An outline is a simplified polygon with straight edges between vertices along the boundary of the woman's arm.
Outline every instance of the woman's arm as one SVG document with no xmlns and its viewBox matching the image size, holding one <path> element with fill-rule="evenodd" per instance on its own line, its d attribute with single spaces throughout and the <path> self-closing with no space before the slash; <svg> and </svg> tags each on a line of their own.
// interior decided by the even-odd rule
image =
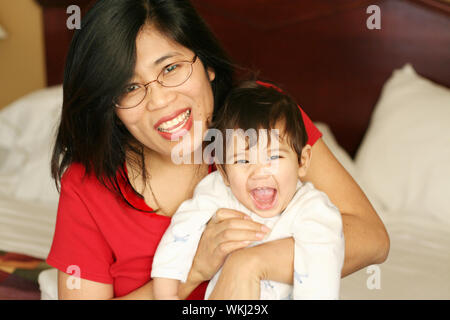
<svg viewBox="0 0 450 320">
<path fill-rule="evenodd" d="M 79 288 L 69 289 L 67 285 L 67 281 L 71 276 L 61 271 L 58 271 L 58 298 L 61 300 L 105 300 L 114 299 L 114 295 L 113 285 L 83 279 L 79 279 Z M 125 296 L 117 298 L 114 300 L 144 300 L 153 299 L 152 290 L 152 281 L 149 282 Z"/>
<path fill-rule="evenodd" d="M 116 298 L 114 298 L 114 294 L 113 285 L 83 279 L 79 279 L 79 289 L 68 289 L 67 282 L 71 276 L 61 271 L 58 271 L 58 298 L 61 300 L 107 300 L 111 299 L 118 300 L 153 300 L 153 281 L 151 280 L 139 288 L 124 296 Z M 195 279 L 195 273 L 190 274 L 186 282 L 179 285 L 179 298 L 184 299 L 203 281 L 200 279 Z"/>
<path fill-rule="evenodd" d="M 388 255 L 390 243 L 388 235 L 384 225 L 362 190 L 351 176 L 338 161 L 323 141 L 321 138 L 314 145 L 312 149 L 312 159 L 305 180 L 313 183 L 316 188 L 326 193 L 330 199 L 339 209 L 342 215 L 345 240 L 346 241 L 345 254 L 345 260 L 342 275 L 345 276 L 350 274 L 372 264 L 378 264 L 384 262 Z"/>
<path fill-rule="evenodd" d="M 312 158 L 305 180 L 313 183 L 316 188 L 326 193 L 331 200 L 339 209 L 342 215 L 345 240 L 345 259 L 342 273 L 343 277 L 372 264 L 379 264 L 386 260 L 389 250 L 389 237 L 383 224 L 371 204 L 358 185 L 333 155 L 323 141 L 319 139 L 313 146 Z M 247 265 L 251 267 L 258 279 L 267 279 L 292 284 L 294 243 L 292 238 L 265 243 L 251 248 L 239 250 L 231 254 L 225 263 L 221 276 L 224 281 L 218 281 L 213 294 L 213 298 L 226 299 L 231 297 L 251 299 L 255 294 L 255 289 L 249 286 L 259 286 L 259 281 L 254 281 L 255 274 L 248 274 L 246 280 L 243 274 L 238 281 L 234 282 L 234 273 L 249 269 Z"/>
<path fill-rule="evenodd" d="M 113 285 L 88 280 L 79 278 L 79 285 L 75 288 L 70 288 L 67 286 L 67 282 L 70 281 L 72 276 L 61 271 L 58 271 L 58 300 L 104 300 L 113 298 Z"/>
</svg>

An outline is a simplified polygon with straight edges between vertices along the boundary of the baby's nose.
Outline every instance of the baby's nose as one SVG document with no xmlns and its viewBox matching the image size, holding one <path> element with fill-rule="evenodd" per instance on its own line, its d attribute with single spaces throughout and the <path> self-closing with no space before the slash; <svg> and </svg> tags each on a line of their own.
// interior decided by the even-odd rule
<svg viewBox="0 0 450 320">
<path fill-rule="evenodd" d="M 271 176 L 272 174 L 271 166 L 270 161 L 265 161 L 263 162 L 259 162 L 258 164 L 254 165 L 254 169 L 252 173 L 252 178 L 255 179 L 265 179 Z"/>
<path fill-rule="evenodd" d="M 268 157 L 260 158 L 258 162 L 255 166 L 255 174 L 258 176 L 271 176 L 276 175 L 276 174 L 278 170 L 278 165 L 279 165 L 278 161 L 274 160 L 269 156 Z"/>
</svg>

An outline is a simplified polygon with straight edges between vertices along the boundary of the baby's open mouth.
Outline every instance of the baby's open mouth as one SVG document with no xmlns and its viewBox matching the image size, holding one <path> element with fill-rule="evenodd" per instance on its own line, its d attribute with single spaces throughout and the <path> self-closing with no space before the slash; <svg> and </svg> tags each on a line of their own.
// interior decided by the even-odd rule
<svg viewBox="0 0 450 320">
<path fill-rule="evenodd" d="M 261 210 L 267 210 L 271 209 L 274 205 L 276 201 L 277 197 L 277 191 L 275 188 L 267 187 L 263 187 L 259 188 L 251 189 L 250 193 L 256 207 Z"/>
</svg>

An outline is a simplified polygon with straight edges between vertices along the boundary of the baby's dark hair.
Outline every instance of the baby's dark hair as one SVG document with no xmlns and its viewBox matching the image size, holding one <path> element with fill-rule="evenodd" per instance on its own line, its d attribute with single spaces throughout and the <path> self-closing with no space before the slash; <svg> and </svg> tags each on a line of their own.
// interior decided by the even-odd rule
<svg viewBox="0 0 450 320">
<path fill-rule="evenodd" d="M 223 145 L 225 146 L 226 129 L 241 129 L 245 131 L 249 129 L 255 129 L 258 133 L 260 129 L 274 129 L 278 121 L 284 121 L 284 132 L 280 132 L 280 137 L 285 137 L 287 142 L 296 153 L 300 164 L 302 148 L 306 145 L 308 138 L 299 106 L 289 95 L 283 92 L 276 86 L 267 82 L 245 81 L 240 84 L 231 90 L 226 98 L 223 106 L 213 122 L 212 127 L 221 131 L 224 140 Z M 270 135 L 268 135 L 268 141 L 270 144 Z"/>
</svg>

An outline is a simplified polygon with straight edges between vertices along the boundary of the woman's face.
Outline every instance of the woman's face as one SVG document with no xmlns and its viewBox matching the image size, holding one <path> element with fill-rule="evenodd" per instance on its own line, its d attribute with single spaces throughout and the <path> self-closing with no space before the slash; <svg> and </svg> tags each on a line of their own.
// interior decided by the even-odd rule
<svg viewBox="0 0 450 320">
<path fill-rule="evenodd" d="M 202 145 L 197 136 L 194 140 L 194 124 L 198 131 L 201 126 L 201 140 L 206 132 L 208 123 L 212 117 L 214 100 L 210 81 L 214 80 L 215 74 L 213 70 L 206 70 L 198 57 L 192 65 L 192 73 L 188 80 L 179 86 L 175 87 L 163 87 L 156 81 L 150 84 L 145 99 L 136 107 L 129 109 L 116 109 L 117 115 L 133 136 L 146 147 L 164 157 L 170 156 L 172 150 L 178 142 L 173 140 L 190 135 L 190 146 L 187 150 L 191 152 Z M 168 65 L 181 61 L 192 61 L 195 55 L 193 52 L 168 38 L 162 34 L 154 27 L 145 27 L 138 35 L 136 42 L 136 63 L 134 75 L 129 84 L 136 83 L 145 84 L 156 79 L 162 70 L 166 69 Z"/>
</svg>

